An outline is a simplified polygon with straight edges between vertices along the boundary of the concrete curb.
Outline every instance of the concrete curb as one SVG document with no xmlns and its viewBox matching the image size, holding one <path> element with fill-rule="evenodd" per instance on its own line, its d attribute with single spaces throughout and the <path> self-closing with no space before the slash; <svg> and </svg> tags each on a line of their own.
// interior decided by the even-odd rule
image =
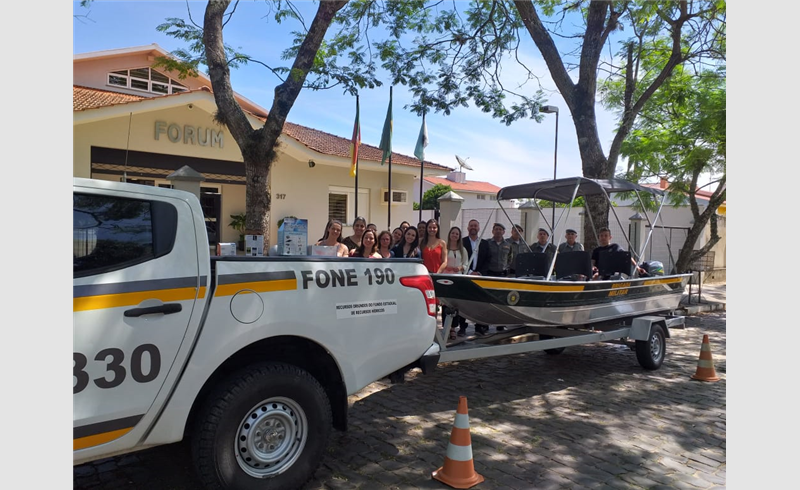
<svg viewBox="0 0 800 490">
<path fill-rule="evenodd" d="M 693 315 L 701 313 L 716 311 L 726 311 L 726 303 L 700 303 L 702 304 L 690 305 L 680 305 L 676 311 L 679 314 L 685 316 Z"/>
</svg>

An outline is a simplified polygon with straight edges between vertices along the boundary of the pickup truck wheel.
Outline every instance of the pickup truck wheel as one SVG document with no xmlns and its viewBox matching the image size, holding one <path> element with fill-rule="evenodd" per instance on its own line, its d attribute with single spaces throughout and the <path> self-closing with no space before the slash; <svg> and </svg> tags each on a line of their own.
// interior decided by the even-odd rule
<svg viewBox="0 0 800 490">
<path fill-rule="evenodd" d="M 654 324 L 651 328 L 648 340 L 643 341 L 637 340 L 635 343 L 635 348 L 638 361 L 643 368 L 650 370 L 657 370 L 661 365 L 665 357 L 666 349 L 666 338 L 662 326 Z"/>
<path fill-rule="evenodd" d="M 271 490 L 295 489 L 301 486 L 311 477 L 321 461 L 328 439 L 332 423 L 330 403 L 321 385 L 306 371 L 287 364 L 268 363 L 249 367 L 233 376 L 219 386 L 202 409 L 194 435 L 192 450 L 194 461 L 201 478 L 209 488 L 225 488 Z"/>
</svg>

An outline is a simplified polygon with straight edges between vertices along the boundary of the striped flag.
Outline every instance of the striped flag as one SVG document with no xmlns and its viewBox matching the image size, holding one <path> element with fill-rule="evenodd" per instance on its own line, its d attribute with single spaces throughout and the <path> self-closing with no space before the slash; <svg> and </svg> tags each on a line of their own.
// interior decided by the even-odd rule
<svg viewBox="0 0 800 490">
<path fill-rule="evenodd" d="M 359 99 L 357 94 L 356 99 L 356 114 L 350 148 L 350 152 L 352 160 L 351 163 L 350 174 L 351 178 L 356 176 L 358 157 L 358 153 L 361 140 L 359 114 Z"/>
<path fill-rule="evenodd" d="M 392 152 L 392 143 L 391 145 L 393 123 L 392 118 L 392 93 L 390 87 L 390 99 L 387 113 L 383 129 L 381 140 L 379 145 L 379 149 L 383 150 L 381 165 L 389 158 Z"/>
</svg>

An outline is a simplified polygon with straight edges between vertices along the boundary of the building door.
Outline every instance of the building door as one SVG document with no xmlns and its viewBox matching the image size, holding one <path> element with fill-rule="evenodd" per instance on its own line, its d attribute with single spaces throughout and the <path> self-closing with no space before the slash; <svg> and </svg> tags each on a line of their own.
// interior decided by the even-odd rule
<svg viewBox="0 0 800 490">
<path fill-rule="evenodd" d="M 220 218 L 221 210 L 221 195 L 218 188 L 214 187 L 201 187 L 200 201 L 204 215 L 209 244 L 214 246 L 221 241 L 221 222 Z"/>
</svg>

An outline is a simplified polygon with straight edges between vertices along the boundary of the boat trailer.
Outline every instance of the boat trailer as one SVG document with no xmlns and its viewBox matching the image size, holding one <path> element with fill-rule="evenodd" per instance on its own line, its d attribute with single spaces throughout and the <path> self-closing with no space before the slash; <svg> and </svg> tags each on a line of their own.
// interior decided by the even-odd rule
<svg viewBox="0 0 800 490">
<path fill-rule="evenodd" d="M 636 351 L 637 359 L 642 367 L 649 370 L 658 369 L 663 362 L 666 352 L 666 338 L 670 337 L 669 328 L 685 328 L 685 317 L 673 315 L 647 315 L 631 317 L 595 324 L 574 326 L 524 325 L 506 326 L 506 330 L 485 336 L 460 337 L 452 341 L 448 340 L 457 311 L 445 316 L 443 328 L 437 330 L 435 340 L 439 347 L 439 362 L 449 362 L 541 351 L 553 355 L 560 354 L 567 347 L 583 344 L 602 342 L 625 345 Z"/>
</svg>

